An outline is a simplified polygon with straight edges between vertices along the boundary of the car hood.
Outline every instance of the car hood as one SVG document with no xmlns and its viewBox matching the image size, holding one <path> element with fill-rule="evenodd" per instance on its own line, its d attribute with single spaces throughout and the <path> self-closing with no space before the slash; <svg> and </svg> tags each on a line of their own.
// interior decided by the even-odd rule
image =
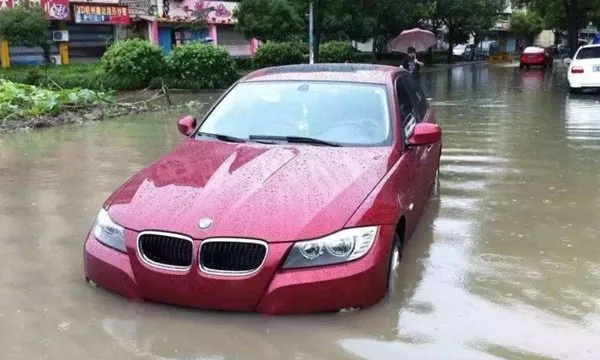
<svg viewBox="0 0 600 360">
<path fill-rule="evenodd" d="M 210 140 L 187 140 L 164 157 L 132 177 L 106 201 L 110 215 L 115 222 L 135 231 L 154 230 L 186 234 L 196 239 L 220 236 L 254 238 L 272 242 L 281 242 L 318 237 L 341 229 L 394 163 L 392 147 L 370 147 L 354 148 L 301 145 L 297 146 L 230 143 Z M 204 218 L 212 218 L 213 224 L 209 229 L 199 230 L 198 221 Z"/>
</svg>

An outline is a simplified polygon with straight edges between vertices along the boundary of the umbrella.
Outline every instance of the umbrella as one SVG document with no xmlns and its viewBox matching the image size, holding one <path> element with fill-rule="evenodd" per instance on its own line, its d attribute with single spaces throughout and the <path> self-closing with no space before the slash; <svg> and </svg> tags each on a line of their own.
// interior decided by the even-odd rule
<svg viewBox="0 0 600 360">
<path fill-rule="evenodd" d="M 416 50 L 416 52 L 423 52 L 427 51 L 430 47 L 436 44 L 436 38 L 434 34 L 430 31 L 418 28 L 413 28 L 415 29 L 405 30 L 399 35 L 391 41 L 392 50 L 407 53 L 409 47 L 414 47 Z"/>
</svg>

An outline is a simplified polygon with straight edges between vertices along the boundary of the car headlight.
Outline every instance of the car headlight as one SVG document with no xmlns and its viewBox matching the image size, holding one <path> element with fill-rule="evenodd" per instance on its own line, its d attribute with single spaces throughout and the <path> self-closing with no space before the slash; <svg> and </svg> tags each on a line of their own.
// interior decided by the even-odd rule
<svg viewBox="0 0 600 360">
<path fill-rule="evenodd" d="M 313 240 L 299 242 L 295 243 L 283 266 L 284 269 L 310 267 L 337 264 L 347 262 L 361 258 L 369 251 L 373 244 L 376 237 L 378 228 L 376 226 L 368 227 L 345 229 L 325 237 Z"/>
<path fill-rule="evenodd" d="M 103 244 L 116 250 L 126 253 L 127 251 L 125 243 L 124 232 L 123 227 L 113 222 L 106 210 L 102 209 L 98 214 L 92 230 L 94 237 Z"/>
</svg>

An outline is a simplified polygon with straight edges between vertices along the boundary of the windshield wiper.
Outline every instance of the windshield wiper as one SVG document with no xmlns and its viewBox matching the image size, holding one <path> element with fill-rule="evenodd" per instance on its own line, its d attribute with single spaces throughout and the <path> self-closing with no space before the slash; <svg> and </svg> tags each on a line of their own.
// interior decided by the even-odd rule
<svg viewBox="0 0 600 360">
<path fill-rule="evenodd" d="M 207 133 L 203 132 L 199 132 L 198 131 L 197 136 L 205 136 L 215 138 L 219 140 L 230 142 L 243 143 L 244 143 L 248 140 L 245 139 L 232 136 L 220 134 Z"/>
<path fill-rule="evenodd" d="M 285 141 L 291 143 L 301 143 L 339 147 L 342 145 L 335 142 L 331 142 L 323 140 L 308 137 L 290 136 L 281 136 L 259 135 L 250 135 L 249 138 L 251 140 L 266 140 L 281 141 Z"/>
</svg>

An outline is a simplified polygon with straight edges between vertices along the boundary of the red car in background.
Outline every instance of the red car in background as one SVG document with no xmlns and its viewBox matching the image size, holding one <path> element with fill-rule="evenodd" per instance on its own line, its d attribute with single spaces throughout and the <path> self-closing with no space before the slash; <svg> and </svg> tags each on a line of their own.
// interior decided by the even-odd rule
<svg viewBox="0 0 600 360">
<path fill-rule="evenodd" d="M 532 46 L 526 48 L 520 56 L 520 69 L 526 68 L 528 69 L 532 66 L 539 66 L 545 69 L 553 67 L 553 57 L 548 49 L 541 47 L 536 46 Z"/>
<path fill-rule="evenodd" d="M 379 302 L 385 295 L 394 276 L 402 249 L 413 233 L 435 182 L 441 153 L 441 129 L 422 89 L 406 70 L 394 67 L 360 64 L 286 65 L 258 70 L 245 76 L 227 91 L 200 122 L 190 115 L 179 120 L 178 129 L 186 138 L 178 147 L 129 179 L 106 200 L 85 240 L 84 251 L 85 276 L 92 283 L 135 300 L 150 300 L 192 307 L 273 314 L 317 312 L 369 306 Z"/>
</svg>

